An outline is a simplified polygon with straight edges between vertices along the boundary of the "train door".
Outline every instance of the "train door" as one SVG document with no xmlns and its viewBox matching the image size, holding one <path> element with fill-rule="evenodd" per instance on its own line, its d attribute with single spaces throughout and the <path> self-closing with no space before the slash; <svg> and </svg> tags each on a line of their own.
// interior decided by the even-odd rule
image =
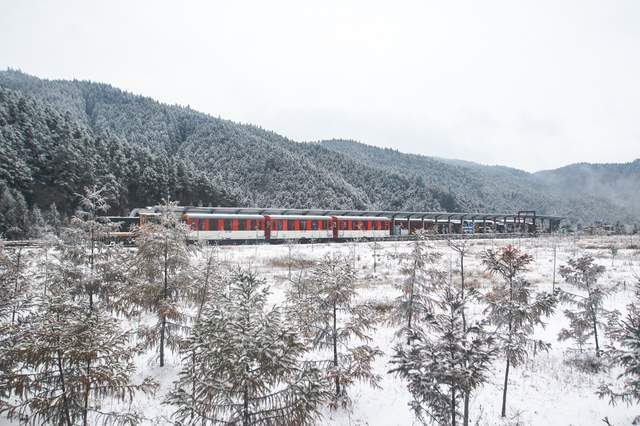
<svg viewBox="0 0 640 426">
<path fill-rule="evenodd" d="M 264 227 L 265 237 L 265 241 L 270 241 L 271 235 L 271 221 L 270 217 L 266 216 L 264 218 Z"/>
<path fill-rule="evenodd" d="M 339 236 L 339 222 L 338 218 L 334 216 L 330 218 L 329 223 L 332 229 L 332 236 L 334 240 L 338 240 Z"/>
</svg>

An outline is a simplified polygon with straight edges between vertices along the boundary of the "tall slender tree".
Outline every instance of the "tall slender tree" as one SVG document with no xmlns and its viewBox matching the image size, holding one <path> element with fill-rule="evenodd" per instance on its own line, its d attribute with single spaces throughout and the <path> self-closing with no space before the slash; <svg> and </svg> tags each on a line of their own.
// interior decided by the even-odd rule
<svg viewBox="0 0 640 426">
<path fill-rule="evenodd" d="M 442 255 L 432 249 L 424 238 L 425 234 L 417 234 L 416 239 L 411 242 L 409 253 L 401 252 L 390 256 L 400 263 L 401 267 L 400 271 L 403 278 L 398 287 L 400 294 L 394 301 L 389 320 L 392 325 L 403 325 L 397 333 L 407 335 L 407 344 L 409 344 L 413 331 L 421 327 L 421 323 L 431 317 L 434 303 L 434 293 L 437 286 L 444 278 L 442 272 L 435 268 L 435 263 Z"/>
<path fill-rule="evenodd" d="M 323 363 L 326 367 L 327 378 L 333 383 L 334 391 L 330 406 L 335 409 L 340 405 L 344 407 L 351 403 L 346 389 L 356 381 L 365 381 L 374 387 L 378 387 L 381 377 L 372 372 L 372 363 L 382 352 L 377 348 L 369 345 L 372 339 L 369 333 L 375 328 L 375 313 L 369 306 L 355 303 L 356 291 L 355 285 L 356 275 L 349 258 L 337 253 L 331 253 L 326 255 L 318 265 L 312 269 L 310 279 L 312 283 L 307 303 L 314 307 L 310 319 L 309 327 L 313 334 L 313 348 L 329 352 L 332 356 Z"/>
<path fill-rule="evenodd" d="M 484 297 L 487 305 L 485 312 L 489 321 L 496 326 L 496 336 L 497 342 L 506 359 L 501 413 L 502 417 L 506 417 L 506 407 L 509 373 L 511 366 L 516 367 L 525 360 L 531 340 L 529 336 L 533 333 L 535 326 L 539 325 L 544 326 L 543 317 L 553 314 L 558 298 L 553 294 L 542 292 L 537 292 L 534 297 L 534 286 L 522 276 L 534 258 L 510 244 L 496 251 L 489 249 L 482 254 L 482 261 L 487 271 L 500 277 L 500 282 Z"/>
<path fill-rule="evenodd" d="M 186 324 L 187 317 L 180 302 L 186 299 L 192 292 L 193 283 L 190 264 L 191 250 L 187 243 L 188 227 L 179 221 L 173 212 L 174 203 L 166 201 L 157 217 L 140 228 L 136 240 L 137 251 L 132 260 L 130 300 L 144 311 L 156 314 L 157 320 L 154 325 L 141 327 L 140 336 L 148 348 L 157 348 L 160 367 L 165 365 L 165 346 L 174 352 L 178 350 L 181 340 L 188 331 Z"/>
</svg>

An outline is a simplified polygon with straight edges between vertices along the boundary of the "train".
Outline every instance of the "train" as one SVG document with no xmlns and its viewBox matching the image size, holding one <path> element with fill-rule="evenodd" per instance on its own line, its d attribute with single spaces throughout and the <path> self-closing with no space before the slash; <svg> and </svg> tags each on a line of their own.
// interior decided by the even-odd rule
<svg viewBox="0 0 640 426">
<path fill-rule="evenodd" d="M 171 210 L 180 221 L 188 226 L 188 240 L 193 242 L 200 241 L 216 243 L 263 242 L 273 243 L 291 241 L 340 241 L 366 239 L 410 238 L 412 234 L 422 230 L 432 234 L 505 234 L 514 233 L 535 235 L 538 231 L 536 217 L 541 224 L 546 220 L 550 232 L 562 218 L 536 215 L 534 211 L 521 211 L 516 214 L 504 215 L 473 213 L 366 211 L 284 209 L 241 208 L 177 206 Z M 111 222 L 119 224 L 121 228 L 109 234 L 111 238 L 133 242 L 137 228 L 142 228 L 148 223 L 158 221 L 162 210 L 159 206 L 133 209 L 129 217 L 107 217 Z M 545 231 L 542 225 L 539 230 Z"/>
<path fill-rule="evenodd" d="M 187 239 L 191 241 L 218 242 L 263 242 L 310 241 L 339 241 L 361 239 L 377 239 L 391 236 L 391 221 L 388 217 L 370 216 L 336 216 L 272 214 L 268 215 L 256 214 L 238 214 L 186 212 L 180 214 L 180 220 L 189 227 Z M 106 217 L 109 221 L 120 225 L 118 229 L 110 233 L 110 237 L 117 239 L 134 240 L 136 227 L 143 227 L 148 223 L 156 221 L 160 213 L 141 213 L 135 217 Z"/>
</svg>

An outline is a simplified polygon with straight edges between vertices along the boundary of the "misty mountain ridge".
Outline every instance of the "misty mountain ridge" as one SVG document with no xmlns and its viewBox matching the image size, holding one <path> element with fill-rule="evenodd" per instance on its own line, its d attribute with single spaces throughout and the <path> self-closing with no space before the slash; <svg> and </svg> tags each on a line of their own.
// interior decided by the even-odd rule
<svg viewBox="0 0 640 426">
<path fill-rule="evenodd" d="M 184 203 L 276 207 L 434 211 L 512 212 L 526 210 L 577 218 L 579 222 L 606 221 L 636 222 L 640 211 L 640 195 L 632 190 L 640 184 L 640 160 L 624 164 L 576 164 L 549 171 L 532 173 L 504 166 L 487 166 L 463 160 L 448 160 L 375 147 L 352 141 L 339 139 L 315 142 L 296 142 L 260 127 L 221 119 L 180 106 L 163 104 L 147 97 L 130 94 L 106 84 L 83 81 L 43 80 L 15 70 L 0 72 L 0 145 L 8 153 L 2 162 L 20 162 L 22 180 L 13 179 L 11 167 L 0 164 L 0 182 L 13 194 L 22 194 L 28 204 L 46 209 L 49 203 L 58 201 L 72 207 L 72 191 L 81 192 L 81 185 L 108 182 L 113 193 L 113 213 L 124 213 L 134 207 L 158 202 L 167 195 Z M 88 169 L 84 161 L 92 161 L 91 170 L 67 182 L 63 172 L 51 167 L 46 150 L 66 151 L 80 169 Z M 119 163 L 108 150 L 115 149 Z"/>
</svg>

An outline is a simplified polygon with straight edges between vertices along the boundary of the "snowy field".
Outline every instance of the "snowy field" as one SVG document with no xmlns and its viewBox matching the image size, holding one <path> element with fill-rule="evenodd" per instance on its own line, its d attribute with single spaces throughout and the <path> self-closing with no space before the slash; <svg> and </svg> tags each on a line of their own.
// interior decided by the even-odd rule
<svg viewBox="0 0 640 426">
<path fill-rule="evenodd" d="M 505 362 L 500 358 L 495 361 L 491 382 L 472 397 L 471 408 L 472 425 L 603 425 L 602 419 L 607 416 L 612 425 L 629 425 L 640 412 L 640 407 L 612 406 L 594 394 L 600 382 L 615 380 L 616 371 L 596 375 L 584 373 L 564 363 L 565 352 L 572 343 L 556 341 L 558 332 L 568 322 L 559 308 L 546 327 L 538 329 L 535 337 L 552 343 L 552 349 L 529 359 L 525 365 L 512 369 L 509 382 L 508 413 L 506 420 L 500 418 L 500 402 Z M 607 268 L 603 280 L 613 283 L 621 283 L 621 289 L 607 299 L 606 308 L 624 311 L 633 296 L 634 273 L 640 273 L 640 249 L 629 249 L 625 247 L 640 245 L 640 237 L 614 237 L 550 238 L 503 240 L 472 240 L 465 262 L 466 284 L 486 289 L 493 280 L 482 269 L 479 258 L 481 251 L 511 243 L 532 255 L 535 261 L 527 277 L 542 290 L 551 291 L 553 275 L 553 246 L 557 244 L 557 267 L 565 263 L 569 257 L 589 253 Z M 359 275 L 359 293 L 362 300 L 386 304 L 398 293 L 392 284 L 400 279 L 397 264 L 387 256 L 381 256 L 374 276 L 371 242 L 348 244 L 285 245 L 233 246 L 221 247 L 221 255 L 229 265 L 247 265 L 261 274 L 270 284 L 274 303 L 282 302 L 288 283 L 288 258 L 290 248 L 293 256 L 309 260 L 320 259 L 327 251 L 342 251 L 351 257 L 355 253 Z M 382 389 L 373 389 L 365 384 L 355 385 L 351 390 L 354 403 L 350 410 L 324 411 L 321 423 L 329 425 L 412 425 L 414 420 L 407 404 L 411 397 L 403 381 L 387 373 L 394 343 L 394 329 L 380 324 L 374 335 L 374 343 L 386 354 L 376 360 L 375 369 L 383 378 Z M 155 375 L 163 386 L 154 398 L 140 398 L 135 405 L 157 424 L 167 423 L 172 408 L 159 404 L 175 377 L 180 366 L 175 356 L 166 368 L 148 367 L 148 359 L 139 360 L 142 373 Z M 451 271 L 454 281 L 459 279 L 459 265 L 457 256 L 444 241 L 434 241 L 435 249 L 442 253 L 442 268 Z M 409 249 L 408 242 L 382 242 L 379 254 L 390 254 Z M 612 263 L 609 247 L 613 244 L 620 248 Z M 562 286 L 561 277 L 557 274 L 556 281 Z M 480 308 L 474 314 L 481 314 Z"/>
<path fill-rule="evenodd" d="M 537 329 L 535 337 L 552 343 L 549 353 L 541 352 L 510 372 L 507 419 L 500 418 L 504 359 L 495 360 L 489 383 L 471 397 L 471 425 L 602 425 L 605 415 L 612 425 L 629 425 L 640 412 L 639 406 L 610 405 L 596 396 L 595 391 L 601 382 L 614 381 L 617 371 L 595 374 L 587 374 L 564 362 L 572 342 L 557 342 L 558 331 L 567 325 L 562 305 L 544 328 Z M 497 240 L 471 240 L 465 262 L 466 284 L 484 291 L 496 280 L 483 271 L 480 261 L 480 253 L 487 248 L 497 248 L 510 243 L 520 248 L 534 257 L 534 262 L 526 277 L 541 290 L 552 291 L 554 245 L 557 246 L 557 267 L 564 265 L 569 257 L 588 253 L 607 268 L 602 281 L 621 284 L 619 290 L 610 296 L 605 303 L 606 309 L 617 309 L 624 313 L 633 296 L 634 274 L 640 273 L 640 240 L 638 236 L 626 237 L 543 237 L 535 239 Z M 272 303 L 282 303 L 288 284 L 288 255 L 307 261 L 319 260 L 326 252 L 337 251 L 355 257 L 359 280 L 359 300 L 385 305 L 398 294 L 393 285 L 401 279 L 397 263 L 388 255 L 409 250 L 409 242 L 379 242 L 377 273 L 373 272 L 372 242 L 338 244 L 226 246 L 220 248 L 220 255 L 229 266 L 240 265 L 256 270 L 270 284 Z M 354 403 L 350 409 L 324 410 L 320 424 L 335 425 L 378 425 L 383 426 L 416 424 L 408 405 L 410 395 L 403 381 L 387 373 L 390 368 L 389 361 L 395 342 L 394 329 L 381 323 L 374 334 L 373 344 L 385 353 L 375 361 L 375 372 L 383 377 L 382 389 L 373 389 L 365 384 L 358 384 L 349 390 Z M 148 420 L 146 424 L 169 424 L 172 407 L 161 404 L 180 368 L 179 355 L 171 354 L 167 366 L 159 369 L 152 353 L 138 360 L 139 377 L 151 375 L 160 382 L 160 389 L 154 397 L 139 396 L 130 408 L 143 413 Z M 450 273 L 454 282 L 460 282 L 458 255 L 450 249 L 445 241 L 433 241 L 433 246 L 442 254 L 441 267 Z M 619 247 L 612 265 L 610 245 Z M 481 315 L 481 307 L 471 306 L 471 315 Z M 564 286 L 558 273 L 556 285 Z M 0 424 L 8 424 L 3 418 Z"/>
</svg>

